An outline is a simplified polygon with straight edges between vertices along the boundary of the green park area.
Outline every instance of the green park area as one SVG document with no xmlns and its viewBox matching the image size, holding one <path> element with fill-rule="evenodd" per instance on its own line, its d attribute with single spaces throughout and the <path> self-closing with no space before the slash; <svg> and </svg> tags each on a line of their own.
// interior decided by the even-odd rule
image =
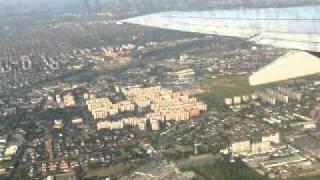
<svg viewBox="0 0 320 180">
<path fill-rule="evenodd" d="M 298 177 L 291 178 L 290 180 L 319 180 L 320 179 L 320 175 L 315 175 L 317 176 L 312 176 Z"/>
<path fill-rule="evenodd" d="M 106 177 L 115 176 L 123 173 L 128 171 L 130 168 L 131 167 L 125 164 L 121 163 L 122 164 L 119 164 L 112 166 L 108 168 L 100 168 L 89 170 L 88 174 L 86 176 L 87 178 L 98 177 Z"/>
<path fill-rule="evenodd" d="M 276 87 L 280 85 L 283 86 L 290 86 L 296 84 L 302 84 L 319 77 L 318 75 L 314 75 L 302 78 L 290 80 L 283 81 L 275 83 L 268 84 L 257 86 L 250 86 L 248 79 L 249 79 L 249 75 L 230 75 L 226 76 L 220 77 L 214 79 L 210 78 L 203 78 L 200 82 L 200 88 L 205 92 L 195 95 L 200 99 L 208 103 L 209 105 L 218 102 L 223 102 L 224 98 L 231 98 L 235 96 L 239 96 L 248 95 L 255 92 L 255 91 L 264 90 L 268 88 Z"/>
<path fill-rule="evenodd" d="M 204 93 L 198 94 L 197 97 L 210 104 L 211 103 L 217 101 L 223 101 L 224 98 L 231 98 L 235 96 L 247 95 L 252 93 L 257 90 L 259 90 L 273 86 L 272 84 L 259 86 L 251 86 L 249 85 L 248 76 L 246 75 L 231 75 L 229 76 L 221 77 L 214 79 L 204 79 L 200 82 L 200 86 L 203 91 L 204 89 Z"/>
<path fill-rule="evenodd" d="M 237 158 L 235 162 L 229 162 L 228 158 L 224 159 L 219 158 L 219 159 L 207 161 L 203 161 L 203 163 L 186 164 L 185 166 L 181 168 L 183 172 L 184 171 L 191 171 L 195 172 L 198 176 L 197 179 L 202 180 L 265 180 L 269 179 L 267 177 L 263 177 L 258 174 L 252 169 L 247 166 L 243 162 L 238 159 Z"/>
</svg>

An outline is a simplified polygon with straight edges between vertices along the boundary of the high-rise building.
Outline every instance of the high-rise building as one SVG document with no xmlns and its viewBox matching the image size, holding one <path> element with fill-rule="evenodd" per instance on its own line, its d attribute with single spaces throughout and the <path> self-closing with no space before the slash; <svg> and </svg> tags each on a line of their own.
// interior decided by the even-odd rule
<svg viewBox="0 0 320 180">
<path fill-rule="evenodd" d="M 152 130 L 156 130 L 154 131 L 160 130 L 160 128 L 159 121 L 157 120 L 150 120 L 150 122 Z"/>
<path fill-rule="evenodd" d="M 47 152 L 50 159 L 50 160 L 53 159 L 53 145 L 52 138 L 48 136 L 46 136 L 45 139 L 45 146 L 46 152 Z"/>
</svg>

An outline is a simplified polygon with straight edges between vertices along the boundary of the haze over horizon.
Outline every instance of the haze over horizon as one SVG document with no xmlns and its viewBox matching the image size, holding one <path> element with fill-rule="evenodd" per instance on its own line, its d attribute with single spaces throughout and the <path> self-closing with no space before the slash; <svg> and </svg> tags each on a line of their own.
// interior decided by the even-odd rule
<svg viewBox="0 0 320 180">
<path fill-rule="evenodd" d="M 132 1 L 128 0 L 67 0 L 69 1 L 61 0 L 9 0 L 11 1 L 4 0 L 0 0 L 0 15 L 11 14 L 27 14 L 60 13 L 88 13 L 109 12 L 134 11 L 134 12 L 141 11 L 147 12 L 158 11 L 186 10 L 195 9 L 210 9 L 216 7 L 230 7 L 230 5 L 237 7 L 275 7 L 289 5 L 298 5 L 319 3 L 319 0 L 296 0 L 292 1 L 286 0 L 252 0 L 248 1 L 242 0 L 229 0 L 225 1 L 221 0 L 208 0 L 199 2 L 198 0 L 147 0 L 149 1 L 141 0 L 136 0 Z"/>
</svg>

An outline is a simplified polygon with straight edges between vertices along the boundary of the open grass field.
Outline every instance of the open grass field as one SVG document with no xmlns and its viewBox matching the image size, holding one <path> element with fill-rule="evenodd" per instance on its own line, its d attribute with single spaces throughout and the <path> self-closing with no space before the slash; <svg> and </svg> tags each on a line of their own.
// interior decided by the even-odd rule
<svg viewBox="0 0 320 180">
<path fill-rule="evenodd" d="M 291 178 L 288 180 L 319 180 L 320 179 L 320 175 L 316 175 L 318 176 L 311 176 L 299 177 Z"/>
<path fill-rule="evenodd" d="M 201 79 L 200 86 L 204 93 L 199 94 L 195 95 L 200 99 L 210 104 L 217 102 L 223 102 L 224 98 L 231 98 L 235 96 L 249 95 L 250 94 L 257 90 L 264 90 L 268 88 L 276 87 L 280 85 L 283 86 L 289 86 L 295 84 L 301 84 L 309 82 L 313 80 L 319 79 L 319 75 L 314 75 L 302 78 L 291 80 L 284 81 L 280 82 L 257 86 L 250 86 L 248 81 L 249 75 L 231 75 L 227 76 L 221 77 L 214 79 Z"/>
<path fill-rule="evenodd" d="M 224 98 L 231 98 L 235 96 L 239 96 L 253 93 L 254 91 L 263 89 L 274 86 L 274 84 L 265 85 L 259 86 L 250 86 L 248 80 L 248 76 L 246 75 L 231 75 L 233 76 L 228 76 L 222 77 L 215 79 L 205 79 L 200 82 L 201 89 L 205 91 L 205 92 L 197 95 L 197 97 L 208 103 L 215 101 L 223 101 Z"/>
<path fill-rule="evenodd" d="M 251 169 L 238 159 L 235 163 L 231 163 L 226 159 L 218 159 L 214 161 L 205 161 L 202 163 L 187 165 L 181 169 L 184 171 L 193 171 L 200 176 L 196 179 L 207 180 L 266 180 L 269 178 L 263 177 L 258 174 L 252 169 Z"/>
<path fill-rule="evenodd" d="M 122 163 L 120 164 L 119 164 L 112 166 L 108 168 L 99 168 L 94 170 L 90 170 L 87 175 L 87 177 L 98 177 L 113 176 L 118 175 L 125 172 L 129 170 L 131 168 L 127 165 Z"/>
</svg>

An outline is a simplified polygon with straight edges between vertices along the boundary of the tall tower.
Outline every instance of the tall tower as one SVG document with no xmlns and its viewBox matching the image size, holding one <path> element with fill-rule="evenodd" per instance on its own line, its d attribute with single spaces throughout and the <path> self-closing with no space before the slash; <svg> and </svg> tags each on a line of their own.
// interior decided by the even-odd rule
<svg viewBox="0 0 320 180">
<path fill-rule="evenodd" d="M 194 142 L 194 155 L 197 155 L 198 153 L 198 149 L 199 143 L 198 145 L 196 139 Z"/>
</svg>

